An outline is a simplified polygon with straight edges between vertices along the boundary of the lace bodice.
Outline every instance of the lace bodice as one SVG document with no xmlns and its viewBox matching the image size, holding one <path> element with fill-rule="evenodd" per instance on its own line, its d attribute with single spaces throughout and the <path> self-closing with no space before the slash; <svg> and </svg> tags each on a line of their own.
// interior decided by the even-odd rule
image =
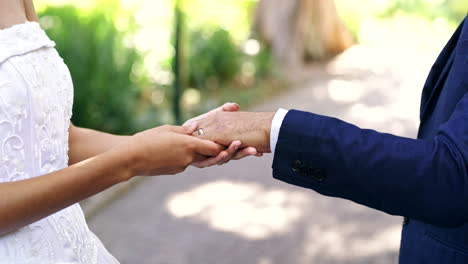
<svg viewBox="0 0 468 264">
<path fill-rule="evenodd" d="M 65 168 L 68 163 L 68 130 L 72 113 L 73 87 L 68 69 L 54 48 L 54 44 L 36 22 L 27 22 L 0 31 L 0 182 L 16 181 L 38 176 Z M 87 226 L 83 213 L 79 205 L 75 204 L 50 216 L 0 238 L 0 263 L 36 264 L 43 263 L 71 263 L 75 264 L 106 263 L 117 263 Z"/>
</svg>

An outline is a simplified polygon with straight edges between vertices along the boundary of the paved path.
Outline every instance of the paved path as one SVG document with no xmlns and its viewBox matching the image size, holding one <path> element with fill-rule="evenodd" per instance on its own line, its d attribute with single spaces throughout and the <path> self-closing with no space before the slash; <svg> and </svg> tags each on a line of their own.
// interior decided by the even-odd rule
<svg viewBox="0 0 468 264">
<path fill-rule="evenodd" d="M 90 227 L 102 240 L 107 247 L 122 263 L 183 264 L 336 264 L 396 263 L 401 229 L 401 219 L 344 200 L 320 196 L 313 191 L 293 186 L 271 179 L 271 155 L 261 158 L 251 158 L 223 166 L 200 170 L 190 169 L 181 175 L 169 177 L 160 177 L 144 179 L 90 219 Z M 301 109 L 334 116 L 364 127 L 411 137 L 416 135 L 420 91 L 435 55 L 393 53 L 387 49 L 372 49 L 356 46 L 328 65 L 314 66 L 303 72 L 308 78 L 283 94 L 259 106 L 255 110 L 274 110 L 280 107 Z"/>
</svg>

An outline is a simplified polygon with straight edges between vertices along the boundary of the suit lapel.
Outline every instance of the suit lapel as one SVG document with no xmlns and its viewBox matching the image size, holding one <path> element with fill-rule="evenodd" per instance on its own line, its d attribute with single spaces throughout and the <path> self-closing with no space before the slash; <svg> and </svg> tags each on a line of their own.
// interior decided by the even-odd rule
<svg viewBox="0 0 468 264">
<path fill-rule="evenodd" d="M 421 102 L 420 117 L 421 125 L 425 120 L 432 110 L 435 104 L 449 72 L 456 55 L 455 49 L 463 48 L 458 44 L 464 43 L 463 41 L 459 41 L 461 35 L 463 29 L 463 37 L 466 39 L 468 28 L 463 26 L 466 22 L 466 18 L 457 29 L 441 53 L 432 67 L 423 89 Z M 464 44 L 468 46 L 468 43 Z"/>
<path fill-rule="evenodd" d="M 462 29 L 461 36 L 458 44 L 456 48 L 457 55 L 458 54 L 468 54 L 468 15 L 466 19 L 465 17 L 465 25 Z"/>
</svg>

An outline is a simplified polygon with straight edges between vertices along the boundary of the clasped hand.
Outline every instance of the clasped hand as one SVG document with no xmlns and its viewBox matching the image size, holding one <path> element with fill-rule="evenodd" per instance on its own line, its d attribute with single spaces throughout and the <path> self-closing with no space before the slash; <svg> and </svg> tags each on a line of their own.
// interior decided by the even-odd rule
<svg viewBox="0 0 468 264">
<path fill-rule="evenodd" d="M 271 122 L 275 113 L 261 112 L 238 112 L 239 108 L 238 104 L 232 104 L 228 103 L 221 107 L 196 118 L 187 121 L 185 125 L 192 126 L 196 126 L 197 130 L 192 136 L 211 141 L 229 148 L 223 153 L 224 157 L 220 160 L 216 158 L 209 159 L 202 163 L 197 165 L 213 165 L 214 160 L 219 164 L 225 163 L 231 159 L 237 159 L 252 155 L 260 156 L 264 153 L 271 152 L 270 147 L 270 138 Z M 241 150 L 236 153 L 232 151 L 239 149 Z M 234 144 L 236 149 L 231 149 Z"/>
<path fill-rule="evenodd" d="M 201 168 L 225 163 L 233 159 L 239 159 L 249 156 L 260 156 L 264 153 L 270 152 L 269 137 L 272 113 L 254 113 L 238 112 L 239 108 L 238 104 L 228 103 L 205 114 L 187 121 L 183 126 L 161 126 L 138 133 L 112 149 L 119 155 L 125 155 L 127 161 L 126 165 L 130 170 L 130 176 L 141 175 L 170 175 L 180 173 L 191 165 Z M 199 129 L 203 130 L 203 134 L 196 133 Z"/>
</svg>

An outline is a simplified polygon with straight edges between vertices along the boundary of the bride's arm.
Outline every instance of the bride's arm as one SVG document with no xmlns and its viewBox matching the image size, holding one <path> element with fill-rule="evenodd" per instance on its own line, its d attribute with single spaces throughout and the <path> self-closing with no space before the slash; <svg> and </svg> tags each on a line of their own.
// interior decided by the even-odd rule
<svg viewBox="0 0 468 264">
<path fill-rule="evenodd" d="M 32 223 L 41 219 L 58 211 L 130 178 L 134 174 L 131 168 L 130 157 L 126 155 L 120 155 L 116 152 L 110 152 L 80 163 L 79 163 L 65 169 L 41 176 L 21 181 L 9 182 L 0 183 L 0 236 Z"/>
<path fill-rule="evenodd" d="M 160 175 L 175 174 L 181 172 L 193 162 L 201 157 L 218 155 L 224 148 L 210 141 L 198 139 L 189 135 L 194 132 L 194 128 L 164 126 L 139 133 L 109 150 L 97 156 L 75 164 L 62 170 L 25 180 L 0 183 L 0 236 L 34 222 L 121 182 L 125 181 L 137 175 Z"/>
<path fill-rule="evenodd" d="M 69 166 L 79 162 L 98 155 L 108 150 L 122 142 L 130 138 L 130 136 L 123 136 L 115 135 L 94 130 L 85 128 L 78 127 L 71 124 L 69 130 Z"/>
<path fill-rule="evenodd" d="M 130 137 L 110 134 L 90 129 L 78 127 L 71 124 L 69 130 L 69 165 L 72 165 L 81 161 L 98 155 L 110 149 L 114 146 L 128 139 Z M 206 167 L 227 162 L 232 159 L 240 159 L 249 156 L 257 155 L 256 149 L 250 147 L 250 148 L 239 149 L 241 142 L 237 141 L 231 143 L 229 148 L 222 152 L 217 156 L 203 160 L 197 160 L 194 166 L 201 167 Z M 239 110 L 239 106 L 234 103 L 227 103 L 201 116 L 192 119 L 186 122 L 186 124 L 194 123 L 198 119 L 223 111 L 232 112 Z"/>
</svg>

